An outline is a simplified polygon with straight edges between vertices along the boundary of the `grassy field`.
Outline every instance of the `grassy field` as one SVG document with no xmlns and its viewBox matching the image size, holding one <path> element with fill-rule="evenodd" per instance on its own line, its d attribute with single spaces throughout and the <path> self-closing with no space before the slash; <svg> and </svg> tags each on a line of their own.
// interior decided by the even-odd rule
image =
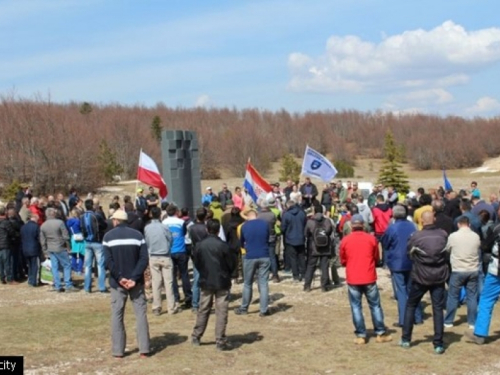
<svg viewBox="0 0 500 375">
<path fill-rule="evenodd" d="M 128 332 L 127 349 L 128 355 L 122 360 L 112 359 L 110 349 L 110 295 L 76 293 L 72 295 L 49 293 L 47 286 L 37 289 L 29 288 L 25 285 L 0 287 L 2 317 L 0 321 L 0 355 L 24 355 L 26 374 L 239 374 L 441 374 L 497 374 L 500 369 L 499 352 L 500 320 L 497 314 L 493 319 L 489 344 L 482 346 L 466 343 L 462 333 L 467 329 L 464 306 L 458 311 L 458 325 L 445 333 L 446 353 L 441 356 L 433 354 L 431 309 L 427 302 L 424 325 L 415 327 L 414 344 L 410 349 L 402 349 L 397 345 L 401 330 L 391 329 L 394 339 L 392 343 L 377 344 L 373 338 L 364 346 L 355 346 L 349 305 L 345 287 L 326 293 L 320 293 L 317 276 L 312 293 L 302 293 L 302 285 L 292 284 L 289 278 L 279 284 L 270 284 L 272 316 L 262 318 L 258 316 L 257 291 L 247 316 L 237 316 L 230 310 L 227 334 L 233 350 L 217 353 L 214 343 L 214 316 L 212 316 L 201 347 L 191 347 L 190 336 L 195 317 L 189 309 L 172 316 L 166 314 L 156 317 L 149 312 L 152 356 L 146 359 L 139 359 L 135 337 L 135 324 L 131 305 L 127 306 L 126 321 Z M 382 269 L 379 276 L 386 325 L 390 327 L 397 319 L 396 303 L 390 297 L 390 287 L 387 275 Z M 238 307 L 241 300 L 241 286 L 234 286 L 231 309 Z M 365 303 L 366 326 L 371 329 L 371 320 Z"/>
<path fill-rule="evenodd" d="M 126 321 L 128 329 L 128 356 L 122 360 L 112 359 L 110 351 L 110 304 L 108 295 L 78 293 L 69 295 L 49 293 L 47 287 L 36 289 L 25 286 L 0 286 L 0 307 L 2 314 L 0 321 L 0 355 L 24 355 L 27 374 L 234 374 L 412 374 L 500 374 L 500 361 L 498 354 L 500 347 L 500 317 L 494 314 L 489 343 L 481 347 L 464 342 L 463 334 L 466 329 L 465 308 L 460 309 L 457 317 L 459 325 L 446 331 L 445 338 L 447 352 L 441 357 L 432 352 L 432 321 L 430 305 L 426 307 L 425 325 L 414 328 L 414 347 L 406 351 L 397 346 L 401 331 L 392 328 L 394 342 L 377 345 L 373 339 L 366 346 L 358 347 L 353 344 L 353 328 L 345 287 L 323 294 L 317 289 L 308 294 L 302 292 L 302 285 L 292 284 L 289 278 L 282 283 L 270 285 L 273 316 L 259 319 L 257 303 L 252 305 L 248 316 L 236 316 L 231 310 L 227 335 L 234 349 L 222 353 L 216 352 L 214 345 L 214 316 L 210 322 L 201 347 L 193 348 L 190 344 L 190 335 L 196 317 L 188 310 L 176 315 L 149 316 L 153 356 L 144 360 L 139 359 L 135 338 L 132 306 L 127 306 Z M 484 197 L 499 190 L 499 173 L 471 173 L 472 170 L 449 170 L 447 174 L 455 188 L 468 188 L 472 179 L 477 181 Z M 413 190 L 418 187 L 433 188 L 443 184 L 441 171 L 415 171 L 405 165 Z M 396 303 L 391 299 L 390 286 L 385 270 L 379 272 L 386 326 L 391 327 L 397 318 Z M 357 160 L 355 181 L 376 181 L 380 160 Z M 113 195 L 134 194 L 135 183 L 125 183 L 102 189 L 100 197 L 105 208 Z M 211 186 L 217 191 L 224 181 L 232 188 L 242 185 L 242 179 L 224 175 L 221 181 L 202 181 L 202 187 Z M 241 298 L 241 285 L 234 286 L 232 308 L 239 306 Z M 279 167 L 276 163 L 264 177 L 270 181 L 278 180 Z M 484 164 L 494 170 L 500 167 L 499 159 L 491 159 Z M 365 305 L 365 316 L 369 328 L 371 320 Z"/>
</svg>

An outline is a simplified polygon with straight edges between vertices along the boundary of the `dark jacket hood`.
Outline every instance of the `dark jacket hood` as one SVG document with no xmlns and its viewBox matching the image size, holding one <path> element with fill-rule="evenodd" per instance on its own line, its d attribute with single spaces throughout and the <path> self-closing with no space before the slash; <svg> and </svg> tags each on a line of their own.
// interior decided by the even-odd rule
<svg viewBox="0 0 500 375">
<path fill-rule="evenodd" d="M 293 215 L 297 215 L 301 210 L 301 208 L 297 205 L 296 205 L 292 207 L 288 210 L 289 213 Z"/>
<path fill-rule="evenodd" d="M 386 203 L 380 203 L 382 204 L 377 204 L 375 207 L 383 211 L 383 212 L 387 212 L 390 208 L 390 206 Z"/>
</svg>

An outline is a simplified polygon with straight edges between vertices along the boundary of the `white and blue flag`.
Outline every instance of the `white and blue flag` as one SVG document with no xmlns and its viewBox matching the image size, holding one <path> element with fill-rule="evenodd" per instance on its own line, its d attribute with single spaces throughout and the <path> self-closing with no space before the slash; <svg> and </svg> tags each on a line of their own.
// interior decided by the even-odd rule
<svg viewBox="0 0 500 375">
<path fill-rule="evenodd" d="M 301 174 L 303 175 L 320 179 L 326 182 L 330 182 L 336 175 L 337 171 L 334 165 L 324 156 L 307 145 L 303 161 Z"/>
</svg>

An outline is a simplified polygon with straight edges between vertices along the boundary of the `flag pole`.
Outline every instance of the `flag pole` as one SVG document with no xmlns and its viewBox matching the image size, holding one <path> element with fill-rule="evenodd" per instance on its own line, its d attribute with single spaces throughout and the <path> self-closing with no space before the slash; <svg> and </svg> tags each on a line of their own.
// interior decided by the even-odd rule
<svg viewBox="0 0 500 375">
<path fill-rule="evenodd" d="M 137 194 L 139 180 L 138 179 L 139 176 L 137 174 L 136 179 L 136 184 L 134 193 Z M 139 167 L 141 164 L 142 152 L 142 148 L 141 146 L 140 152 L 139 163 Z"/>
</svg>

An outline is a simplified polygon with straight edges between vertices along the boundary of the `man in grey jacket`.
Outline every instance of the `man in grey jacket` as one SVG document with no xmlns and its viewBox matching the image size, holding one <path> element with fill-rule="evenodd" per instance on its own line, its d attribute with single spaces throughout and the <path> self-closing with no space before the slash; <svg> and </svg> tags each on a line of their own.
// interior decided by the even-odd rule
<svg viewBox="0 0 500 375">
<path fill-rule="evenodd" d="M 152 220 L 145 228 L 144 233 L 149 255 L 149 262 L 152 281 L 153 303 L 152 307 L 154 315 L 158 316 L 161 315 L 162 304 L 161 293 L 162 283 L 165 288 L 167 299 L 168 314 L 176 314 L 175 300 L 173 292 L 173 265 L 170 253 L 172 242 L 172 234 L 168 227 L 160 222 L 161 213 L 161 209 L 155 205 L 151 209 L 151 214 Z"/>
<path fill-rule="evenodd" d="M 56 210 L 52 208 L 47 208 L 46 213 L 47 220 L 42 225 L 40 229 L 40 240 L 44 254 L 48 254 L 50 258 L 54 285 L 54 291 L 59 292 L 63 292 L 61 285 L 59 273 L 59 267 L 62 267 L 65 287 L 67 293 L 80 291 L 73 286 L 71 278 L 71 264 L 68 253 L 69 249 L 69 234 L 63 221 L 56 218 Z"/>
</svg>

